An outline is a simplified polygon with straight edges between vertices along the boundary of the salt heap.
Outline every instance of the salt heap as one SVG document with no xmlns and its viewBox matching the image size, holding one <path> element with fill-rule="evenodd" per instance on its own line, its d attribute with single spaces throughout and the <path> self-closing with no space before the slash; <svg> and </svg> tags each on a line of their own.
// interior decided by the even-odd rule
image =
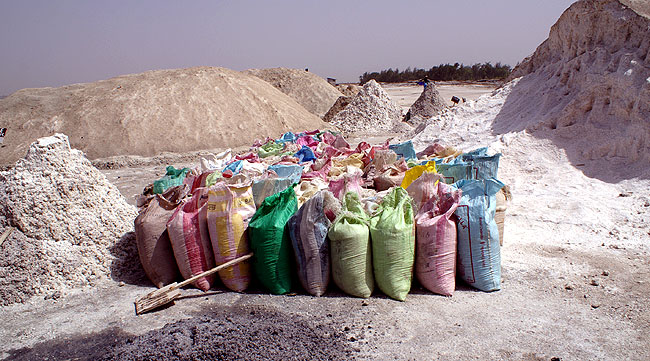
<svg viewBox="0 0 650 361">
<path fill-rule="evenodd" d="M 353 97 L 351 96 L 342 96 L 337 99 L 337 100 L 323 117 L 323 121 L 328 122 L 330 122 L 334 117 L 334 116 L 347 107 L 353 99 Z"/>
<path fill-rule="evenodd" d="M 375 80 L 370 80 L 364 85 L 362 90 L 358 93 L 349 105 L 332 118 L 331 123 L 336 126 L 342 131 L 348 133 L 363 131 L 373 133 L 384 132 L 394 130 L 400 130 L 404 123 L 401 123 L 402 113 L 400 107 L 392 101 L 388 94 L 383 89 Z"/>
<path fill-rule="evenodd" d="M 405 121 L 411 124 L 418 124 L 424 120 L 436 115 L 446 108 L 445 104 L 440 95 L 433 82 L 428 82 L 422 93 L 410 108 Z"/>
<path fill-rule="evenodd" d="M 617 174 L 633 176 L 650 165 L 650 67 L 650 19 L 615 0 L 582 0 L 575 3 L 566 10 L 551 29 L 548 39 L 539 46 L 534 53 L 513 70 L 512 77 L 522 77 L 511 93 L 493 124 L 493 132 L 498 134 L 525 129 L 535 136 L 549 139 L 565 150 L 572 163 L 594 168 L 590 174 L 595 176 L 601 172 L 603 162 L 607 162 L 607 169 L 616 168 Z"/>
<path fill-rule="evenodd" d="M 133 229 L 133 221 L 137 213 L 135 207 L 129 205 L 117 189 L 90 162 L 81 151 L 71 149 L 66 135 L 58 134 L 50 137 L 42 138 L 30 145 L 27 155 L 7 171 L 0 172 L 0 229 L 12 226 L 17 228 L 3 244 L 0 257 L 0 305 L 23 301 L 31 294 L 41 294 L 70 287 L 90 284 L 111 274 L 127 273 L 131 271 L 116 269 L 116 264 L 136 251 L 128 236 Z"/>
</svg>

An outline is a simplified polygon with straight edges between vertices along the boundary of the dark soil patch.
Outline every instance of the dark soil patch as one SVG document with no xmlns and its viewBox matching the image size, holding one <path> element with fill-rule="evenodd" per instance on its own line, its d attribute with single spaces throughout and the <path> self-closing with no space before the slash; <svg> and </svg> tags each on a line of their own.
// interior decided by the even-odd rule
<svg viewBox="0 0 650 361">
<path fill-rule="evenodd" d="M 353 359 L 357 350 L 353 350 L 344 333 L 335 329 L 329 320 L 311 319 L 291 314 L 284 314 L 261 307 L 249 307 L 229 308 L 212 313 L 173 323 L 139 336 L 130 336 L 118 329 L 110 329 L 98 334 L 62 340 L 55 340 L 39 344 L 30 349 L 22 349 L 10 352 L 10 359 L 21 360 L 72 359 L 79 360 L 283 360 L 330 360 Z"/>
</svg>

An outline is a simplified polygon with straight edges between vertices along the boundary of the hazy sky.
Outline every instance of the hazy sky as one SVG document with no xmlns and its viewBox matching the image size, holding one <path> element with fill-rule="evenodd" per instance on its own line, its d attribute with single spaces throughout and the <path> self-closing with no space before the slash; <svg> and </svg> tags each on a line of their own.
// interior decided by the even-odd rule
<svg viewBox="0 0 650 361">
<path fill-rule="evenodd" d="M 306 68 L 322 77 L 333 77 L 342 82 L 357 81 L 362 72 L 408 66 L 426 68 L 443 63 L 500 62 L 513 65 L 531 53 L 548 35 L 550 27 L 574 0 L 504 0 L 342 1 L 272 1 L 182 1 L 178 0 L 132 1 L 0 0 L 0 94 L 9 94 L 21 88 L 53 86 L 104 79 L 118 75 L 149 70 L 207 65 L 243 70 L 249 68 L 285 67 Z"/>
</svg>

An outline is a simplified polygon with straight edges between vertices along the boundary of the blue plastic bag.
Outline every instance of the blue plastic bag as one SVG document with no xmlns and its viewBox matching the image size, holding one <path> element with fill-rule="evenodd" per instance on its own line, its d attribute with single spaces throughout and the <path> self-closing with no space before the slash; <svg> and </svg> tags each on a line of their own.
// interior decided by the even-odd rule
<svg viewBox="0 0 650 361">
<path fill-rule="evenodd" d="M 296 153 L 293 156 L 298 158 L 300 163 L 308 162 L 309 161 L 313 161 L 317 159 L 312 149 L 308 147 L 303 145 L 301 149 Z"/>
<path fill-rule="evenodd" d="M 407 160 L 415 158 L 417 160 L 417 156 L 415 151 L 411 140 L 407 141 L 399 144 L 389 145 L 389 149 L 393 150 L 398 156 L 398 159 L 403 156 Z"/>
<path fill-rule="evenodd" d="M 279 178 L 286 178 L 290 179 L 292 183 L 296 183 L 300 182 L 303 170 L 303 167 L 299 165 L 285 165 L 280 164 L 276 165 L 272 165 L 268 167 L 268 170 L 272 170 L 277 174 Z"/>
<path fill-rule="evenodd" d="M 225 171 L 230 170 L 233 174 L 234 175 L 238 174 L 241 170 L 243 166 L 243 162 L 242 160 L 238 160 L 232 163 L 231 163 L 225 167 L 222 171 L 223 172 L 227 172 Z"/>
<path fill-rule="evenodd" d="M 500 245 L 497 225 L 494 218 L 496 205 L 496 193 L 505 185 L 496 179 L 486 180 L 460 180 L 452 186 L 462 191 L 462 196 L 458 207 L 455 212 L 457 219 L 458 245 L 458 258 L 457 269 L 460 277 L 471 286 L 483 291 L 494 291 L 500 289 L 501 273 Z"/>
<path fill-rule="evenodd" d="M 275 142 L 277 143 L 294 142 L 295 142 L 296 138 L 297 138 L 295 134 L 292 132 L 288 132 L 284 134 L 283 134 L 281 138 L 276 140 Z"/>
<path fill-rule="evenodd" d="M 473 179 L 471 174 L 472 168 L 470 164 L 464 163 L 448 164 L 450 163 L 441 163 L 436 165 L 437 172 L 443 175 L 443 182 L 447 184 L 452 184 L 460 180 L 467 179 Z"/>
</svg>

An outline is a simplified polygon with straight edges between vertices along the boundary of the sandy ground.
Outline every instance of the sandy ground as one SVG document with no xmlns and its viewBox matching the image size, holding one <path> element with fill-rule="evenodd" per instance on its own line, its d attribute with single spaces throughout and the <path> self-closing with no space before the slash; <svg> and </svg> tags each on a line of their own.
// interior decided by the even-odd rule
<svg viewBox="0 0 650 361">
<path fill-rule="evenodd" d="M 272 296 L 254 289 L 244 294 L 227 292 L 220 288 L 204 293 L 194 289 L 183 290 L 183 297 L 172 306 L 139 317 L 134 314 L 133 299 L 154 289 L 142 276 L 99 283 L 93 288 L 78 289 L 65 293 L 58 299 L 36 298 L 27 303 L 0 308 L 0 340 L 0 357 L 14 359 L 95 359 L 112 356 L 123 359 L 137 359 L 139 354 L 130 346 L 154 347 L 156 339 L 167 340 L 167 347 L 195 350 L 199 324 L 206 324 L 206 332 L 219 340 L 229 337 L 234 342 L 256 338 L 260 331 L 293 337 L 303 337 L 287 330 L 288 323 L 307 330 L 301 341 L 307 344 L 305 359 L 414 359 L 482 360 L 491 359 L 539 360 L 579 360 L 650 359 L 650 312 L 648 302 L 650 271 L 649 251 L 650 183 L 646 180 L 632 180 L 610 183 L 589 179 L 569 163 L 561 151 L 541 151 L 555 148 L 549 141 L 523 137 L 512 140 L 523 144 L 505 149 L 499 176 L 513 187 L 514 197 L 508 209 L 502 256 L 503 279 L 502 290 L 491 293 L 478 292 L 460 284 L 453 297 L 436 296 L 415 285 L 405 302 L 394 301 L 378 293 L 367 301 L 347 296 L 333 288 L 323 297 L 315 298 L 298 291 L 296 296 Z M 164 162 L 154 159 L 134 162 L 138 166 L 102 170 L 117 186 L 131 204 L 143 186 L 164 173 Z M 293 345 L 287 338 L 272 339 L 260 337 L 260 343 L 242 358 L 264 355 L 274 358 Z M 399 101 L 394 94 L 409 93 L 416 99 L 420 87 L 403 87 L 396 90 L 389 88 L 390 96 Z M 179 156 L 177 165 L 193 164 L 192 157 Z M 190 330 L 193 334 L 185 338 L 174 332 L 177 328 Z M 519 153 L 528 146 L 541 152 L 531 154 Z M 327 353 L 316 353 L 314 345 L 320 346 Z M 257 320 L 267 320 L 262 327 L 253 323 Z M 553 169 L 536 165 L 557 164 Z M 582 203 L 579 197 L 587 197 L 591 202 Z M 526 175 L 519 172 L 528 166 Z"/>
</svg>

